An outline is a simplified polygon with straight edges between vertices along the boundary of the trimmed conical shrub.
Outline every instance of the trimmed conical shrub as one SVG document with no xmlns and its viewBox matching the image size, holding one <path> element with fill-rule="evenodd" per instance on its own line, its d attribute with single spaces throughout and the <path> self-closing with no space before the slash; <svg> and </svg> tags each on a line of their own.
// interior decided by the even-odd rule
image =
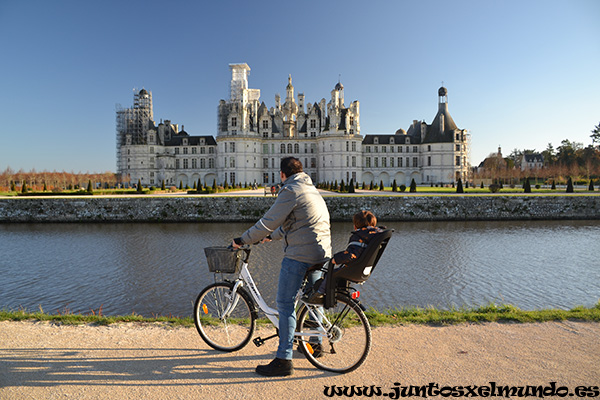
<svg viewBox="0 0 600 400">
<path fill-rule="evenodd" d="M 570 176 L 568 179 L 566 191 L 568 193 L 573 193 L 574 191 L 573 182 L 572 184 L 572 179 Z"/>
<path fill-rule="evenodd" d="M 417 192 L 417 186 L 415 181 L 414 178 L 413 178 L 410 185 L 410 192 Z"/>
<path fill-rule="evenodd" d="M 464 193 L 464 191 L 463 187 L 462 180 L 463 179 L 459 178 L 457 184 L 457 188 L 456 192 L 459 193 Z"/>
</svg>

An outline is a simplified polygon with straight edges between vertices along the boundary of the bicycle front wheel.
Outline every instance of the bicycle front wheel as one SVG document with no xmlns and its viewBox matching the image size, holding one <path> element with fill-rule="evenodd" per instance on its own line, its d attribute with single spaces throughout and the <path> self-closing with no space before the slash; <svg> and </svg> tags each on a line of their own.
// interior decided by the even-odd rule
<svg viewBox="0 0 600 400">
<path fill-rule="evenodd" d="M 240 288 L 236 293 L 232 293 L 233 284 L 225 282 L 218 282 L 207 287 L 200 293 L 195 302 L 194 309 L 194 320 L 197 331 L 205 342 L 214 349 L 222 351 L 235 351 L 244 347 L 250 340 L 255 329 L 255 316 L 253 304 L 247 293 Z"/>
<path fill-rule="evenodd" d="M 338 295 L 336 306 L 326 310 L 320 307 L 304 305 L 299 312 L 297 327 L 300 336 L 300 348 L 310 363 L 320 369 L 340 373 L 346 373 L 355 370 L 364 362 L 370 351 L 371 345 L 371 329 L 367 318 L 357 302 L 343 295 Z M 328 337 L 319 338 L 313 335 L 317 332 L 322 333 L 324 328 Z M 320 320 L 322 324 L 316 323 L 316 319 Z"/>
</svg>

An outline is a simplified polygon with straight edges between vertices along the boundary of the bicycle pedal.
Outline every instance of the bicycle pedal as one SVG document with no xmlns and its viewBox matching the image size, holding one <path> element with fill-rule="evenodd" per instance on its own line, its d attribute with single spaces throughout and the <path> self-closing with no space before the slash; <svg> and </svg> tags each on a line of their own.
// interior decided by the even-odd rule
<svg viewBox="0 0 600 400">
<path fill-rule="evenodd" d="M 253 339 L 253 343 L 254 343 L 256 347 L 258 347 L 262 346 L 265 342 L 265 340 L 259 337 Z"/>
</svg>

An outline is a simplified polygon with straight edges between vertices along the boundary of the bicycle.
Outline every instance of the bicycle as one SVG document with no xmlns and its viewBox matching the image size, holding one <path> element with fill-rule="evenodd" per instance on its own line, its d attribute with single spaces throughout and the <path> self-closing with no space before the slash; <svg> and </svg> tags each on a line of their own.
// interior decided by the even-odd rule
<svg viewBox="0 0 600 400">
<path fill-rule="evenodd" d="M 307 285 L 307 277 L 296 296 L 297 328 L 294 336 L 299 349 L 313 366 L 323 370 L 340 373 L 351 372 L 364 363 L 370 351 L 372 339 L 371 328 L 364 312 L 364 307 L 358 300 L 360 292 L 351 286 L 351 282 L 361 283 L 369 277 L 391 235 L 392 230 L 386 230 L 380 241 L 376 239 L 372 249 L 370 244 L 357 261 L 363 260 L 364 267 L 346 271 L 345 275 L 335 279 L 328 279 L 325 306 L 306 303 L 302 297 Z M 254 333 L 259 312 L 263 312 L 274 326 L 278 327 L 278 312 L 267 305 L 260 293 L 249 271 L 250 246 L 244 246 L 238 250 L 225 247 L 210 247 L 205 249 L 209 270 L 215 274 L 215 282 L 202 290 L 194 303 L 194 322 L 197 330 L 203 340 L 211 347 L 220 351 L 233 352 L 241 349 L 247 345 Z M 331 278 L 335 276 L 332 265 L 328 262 L 316 268 L 327 272 Z M 257 337 L 252 341 L 258 348 L 267 340 L 277 337 L 276 333 L 266 338 Z M 223 279 L 222 274 L 234 274 L 234 280 Z M 220 273 L 221 280 L 216 279 Z"/>
</svg>

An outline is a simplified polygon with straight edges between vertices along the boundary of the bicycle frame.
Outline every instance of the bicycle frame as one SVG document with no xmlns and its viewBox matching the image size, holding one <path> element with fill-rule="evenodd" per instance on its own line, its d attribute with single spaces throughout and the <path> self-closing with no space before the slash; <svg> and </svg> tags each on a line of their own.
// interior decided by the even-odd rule
<svg viewBox="0 0 600 400">
<path fill-rule="evenodd" d="M 275 327 L 279 327 L 279 315 L 278 311 L 267 304 L 256 285 L 249 271 L 249 264 L 243 260 L 239 275 L 234 284 L 232 293 L 236 293 L 239 287 L 246 285 L 252 298 L 258 306 Z M 319 324 L 318 330 L 314 330 L 301 332 L 295 332 L 294 336 L 298 338 L 305 336 L 327 338 L 327 330 L 323 324 L 330 325 L 329 321 L 324 321 L 325 317 L 321 311 L 320 313 L 319 307 L 306 304 L 309 310 L 309 313 L 313 320 Z M 239 298 L 237 295 L 228 306 L 224 314 L 227 315 L 236 305 Z M 301 289 L 296 296 L 296 303 L 300 299 L 302 291 Z M 319 315 L 314 312 L 317 311 Z"/>
</svg>

